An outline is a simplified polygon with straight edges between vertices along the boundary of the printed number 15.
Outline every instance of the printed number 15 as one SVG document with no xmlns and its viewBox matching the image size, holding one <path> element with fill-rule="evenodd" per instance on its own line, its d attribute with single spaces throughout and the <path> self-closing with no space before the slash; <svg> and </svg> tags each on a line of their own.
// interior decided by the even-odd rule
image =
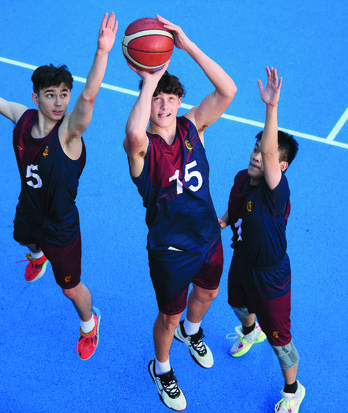
<svg viewBox="0 0 348 413">
<path fill-rule="evenodd" d="M 202 174 L 198 171 L 189 171 L 196 166 L 197 166 L 197 161 L 193 161 L 191 162 L 185 166 L 185 175 L 184 180 L 188 183 L 193 177 L 197 178 L 197 185 L 192 185 L 192 184 L 187 188 L 194 192 L 198 191 L 202 186 L 203 182 Z M 170 180 L 168 181 L 172 181 L 176 180 L 177 184 L 177 194 L 181 194 L 183 191 L 183 184 L 179 179 L 179 170 L 176 170 L 174 175 L 168 179 Z"/>
</svg>

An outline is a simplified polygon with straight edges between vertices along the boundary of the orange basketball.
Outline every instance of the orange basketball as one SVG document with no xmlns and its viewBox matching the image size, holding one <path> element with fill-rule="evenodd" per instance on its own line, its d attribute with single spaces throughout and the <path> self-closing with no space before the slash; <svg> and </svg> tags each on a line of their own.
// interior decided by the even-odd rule
<svg viewBox="0 0 348 413">
<path fill-rule="evenodd" d="M 132 65 L 143 71 L 154 71 L 162 67 L 170 58 L 173 52 L 174 46 L 174 41 L 173 36 L 169 30 L 165 29 L 163 24 L 159 22 L 156 18 L 141 18 L 131 23 L 125 30 L 122 41 L 122 50 L 125 57 L 128 61 Z"/>
</svg>

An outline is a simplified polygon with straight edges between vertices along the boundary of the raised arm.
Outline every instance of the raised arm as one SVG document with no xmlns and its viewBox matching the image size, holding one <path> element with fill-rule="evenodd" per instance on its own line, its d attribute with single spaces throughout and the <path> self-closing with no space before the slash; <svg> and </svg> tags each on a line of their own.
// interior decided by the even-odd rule
<svg viewBox="0 0 348 413">
<path fill-rule="evenodd" d="M 195 124 L 202 140 L 204 130 L 218 119 L 226 110 L 232 101 L 237 90 L 235 83 L 229 75 L 214 61 L 201 50 L 189 39 L 180 27 L 157 15 L 158 20 L 164 24 L 173 34 L 176 47 L 181 49 L 188 53 L 198 64 L 202 69 L 215 88 L 214 92 L 210 94 L 197 106 L 191 109 L 185 116 L 191 120 Z"/>
<path fill-rule="evenodd" d="M 11 102 L 6 100 L 2 98 L 0 98 L 0 114 L 4 116 L 15 123 L 17 123 L 19 119 L 20 119 L 22 115 L 28 108 L 24 105 L 15 102 Z"/>
<path fill-rule="evenodd" d="M 81 147 L 80 139 L 83 133 L 87 128 L 91 120 L 95 101 L 105 74 L 108 59 L 108 55 L 114 44 L 118 23 L 115 19 L 115 14 L 112 12 L 109 17 L 105 12 L 100 28 L 98 36 L 98 46 L 92 66 L 87 77 L 86 83 L 81 93 L 76 102 L 74 109 L 66 115 L 62 127 L 62 133 L 60 130 L 60 135 L 63 147 L 67 154 L 73 156 L 78 152 L 79 154 Z"/>
<path fill-rule="evenodd" d="M 139 70 L 131 65 L 129 65 L 131 69 L 135 71 L 143 80 L 143 84 L 139 95 L 130 113 L 125 129 L 126 135 L 123 144 L 129 160 L 132 175 L 135 177 L 139 176 L 143 168 L 144 162 L 148 147 L 149 141 L 146 132 L 151 112 L 151 106 L 153 95 L 156 89 L 158 83 L 168 67 L 169 61 L 159 70 L 151 73 Z"/>
<path fill-rule="evenodd" d="M 262 101 L 266 104 L 266 116 L 265 125 L 261 141 L 261 150 L 264 172 L 265 180 L 272 191 L 278 184 L 281 178 L 281 165 L 279 160 L 278 141 L 278 125 L 277 114 L 278 104 L 282 82 L 282 78 L 278 79 L 277 73 L 276 69 L 266 67 L 267 77 L 267 85 L 264 90 L 261 80 L 258 80 L 258 84 Z"/>
</svg>

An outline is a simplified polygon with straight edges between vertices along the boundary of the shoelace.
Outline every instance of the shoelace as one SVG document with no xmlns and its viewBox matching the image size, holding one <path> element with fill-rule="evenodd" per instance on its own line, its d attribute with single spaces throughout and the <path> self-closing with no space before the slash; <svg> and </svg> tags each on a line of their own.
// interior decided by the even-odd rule
<svg viewBox="0 0 348 413">
<path fill-rule="evenodd" d="M 231 332 L 230 334 L 229 332 L 226 336 L 226 339 L 231 340 L 235 340 L 241 338 L 238 334 Z"/>
<path fill-rule="evenodd" d="M 75 351 L 77 351 L 79 350 L 79 346 L 85 344 L 89 344 L 89 343 L 93 344 L 96 340 L 95 339 L 95 331 L 93 330 L 89 335 L 85 336 L 81 336 L 81 337 L 78 342 L 76 346 L 75 347 Z"/>
<path fill-rule="evenodd" d="M 191 338 L 191 343 L 195 350 L 201 355 L 203 355 L 207 353 L 207 351 L 204 343 L 201 339 L 205 336 L 202 334 L 197 338 L 192 338 L 192 335 Z"/>
<path fill-rule="evenodd" d="M 180 391 L 179 390 L 176 380 L 177 379 L 173 376 L 169 381 L 163 380 L 161 380 L 163 386 L 165 390 L 169 395 L 169 396 L 174 398 L 174 397 L 178 395 Z"/>
</svg>

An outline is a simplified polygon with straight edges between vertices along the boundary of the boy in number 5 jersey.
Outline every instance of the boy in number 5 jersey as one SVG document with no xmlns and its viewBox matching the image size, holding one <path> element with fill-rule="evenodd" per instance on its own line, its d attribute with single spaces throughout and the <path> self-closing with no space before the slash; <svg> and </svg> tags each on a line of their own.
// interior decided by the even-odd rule
<svg viewBox="0 0 348 413">
<path fill-rule="evenodd" d="M 82 136 L 91 121 L 94 104 L 105 73 L 109 52 L 113 46 L 118 25 L 113 12 L 109 17 L 105 14 L 99 31 L 97 51 L 85 85 L 72 111 L 66 113 L 69 102 L 73 79 L 66 67 L 41 66 L 34 71 L 32 78 L 34 92 L 31 97 L 39 109 L 29 109 L 24 105 L 0 99 L 0 113 L 16 124 L 13 134 L 13 143 L 21 180 L 21 191 L 14 221 L 14 237 L 20 244 L 28 247 L 31 252 L 26 255 L 29 261 L 25 273 L 25 279 L 30 282 L 37 280 L 44 274 L 47 265 L 50 261 L 57 284 L 62 288 L 63 292 L 73 303 L 80 317 L 80 328 L 81 334 L 76 349 L 80 358 L 86 360 L 92 356 L 98 344 L 99 334 L 100 312 L 92 304 L 91 294 L 86 286 L 80 281 L 81 269 L 81 241 L 78 211 L 75 204 L 78 182 L 86 161 L 86 151 Z"/>
</svg>

